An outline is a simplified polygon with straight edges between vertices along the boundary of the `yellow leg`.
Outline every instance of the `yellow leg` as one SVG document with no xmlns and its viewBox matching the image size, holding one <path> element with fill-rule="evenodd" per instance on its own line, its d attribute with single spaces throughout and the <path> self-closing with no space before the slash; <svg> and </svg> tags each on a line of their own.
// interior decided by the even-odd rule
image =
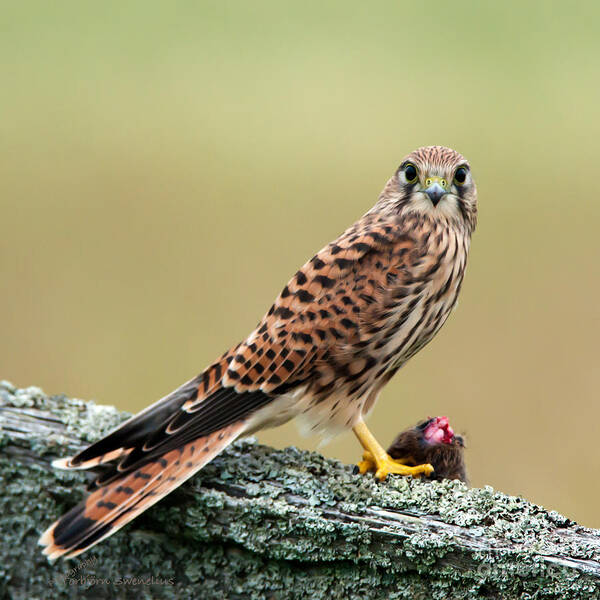
<svg viewBox="0 0 600 600">
<path fill-rule="evenodd" d="M 434 470 L 431 464 L 423 464 L 415 466 L 408 466 L 397 460 L 392 459 L 377 441 L 369 430 L 364 422 L 360 421 L 357 425 L 352 428 L 354 432 L 364 449 L 363 460 L 358 463 L 359 472 L 363 474 L 374 469 L 376 478 L 383 481 L 389 473 L 408 475 L 415 477 L 431 474 Z"/>
</svg>

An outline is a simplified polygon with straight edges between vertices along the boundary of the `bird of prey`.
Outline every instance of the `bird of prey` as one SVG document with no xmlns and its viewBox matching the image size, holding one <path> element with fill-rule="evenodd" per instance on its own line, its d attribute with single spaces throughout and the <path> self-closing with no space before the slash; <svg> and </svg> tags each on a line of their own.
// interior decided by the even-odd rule
<svg viewBox="0 0 600 600">
<path fill-rule="evenodd" d="M 386 184 L 374 206 L 364 216 L 316 254 L 290 279 L 258 325 L 242 342 L 232 347 L 199 375 L 122 424 L 119 428 L 73 457 L 55 461 L 55 466 L 70 469 L 87 469 L 101 465 L 109 466 L 92 484 L 90 494 L 45 531 L 39 540 L 49 558 L 73 557 L 107 537 L 183 483 L 240 436 L 299 417 L 315 431 L 331 435 L 352 428 L 365 451 L 360 470 L 372 469 L 379 480 L 391 473 L 415 476 L 432 473 L 431 464 L 410 466 L 392 459 L 369 431 L 364 421 L 383 387 L 398 370 L 434 337 L 455 305 L 464 275 L 471 236 L 477 222 L 476 189 L 467 160 L 454 150 L 442 146 L 421 147 L 407 156 Z"/>
<path fill-rule="evenodd" d="M 431 480 L 456 479 L 468 483 L 464 458 L 464 440 L 460 435 L 455 435 L 447 417 L 442 416 L 428 419 L 407 430 L 400 433 L 394 440 L 387 450 L 389 456 L 407 465 L 416 465 L 425 463 L 432 464 L 434 472 L 424 477 Z"/>
</svg>

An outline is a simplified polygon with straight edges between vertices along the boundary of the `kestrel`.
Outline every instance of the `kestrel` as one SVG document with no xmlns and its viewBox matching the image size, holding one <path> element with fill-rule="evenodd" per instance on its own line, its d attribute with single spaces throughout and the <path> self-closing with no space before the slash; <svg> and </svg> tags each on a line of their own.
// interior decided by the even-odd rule
<svg viewBox="0 0 600 600">
<path fill-rule="evenodd" d="M 250 336 L 229 350 L 197 376 L 74 457 L 54 461 L 55 466 L 70 469 L 85 469 L 107 464 L 109 468 L 93 482 L 91 494 L 52 525 L 39 539 L 48 557 L 75 556 L 109 536 L 188 479 L 238 437 L 299 418 L 314 431 L 331 435 L 352 427 L 365 452 L 359 466 L 362 472 L 372 469 L 379 480 L 391 473 L 415 476 L 432 474 L 431 464 L 409 466 L 391 458 L 366 427 L 364 419 L 372 409 L 383 386 L 414 355 L 434 337 L 455 305 L 463 278 L 472 233 L 476 224 L 476 189 L 468 162 L 456 151 L 441 146 L 423 147 L 409 154 L 388 181 L 373 208 L 337 238 L 317 253 L 292 277 Z"/>
</svg>

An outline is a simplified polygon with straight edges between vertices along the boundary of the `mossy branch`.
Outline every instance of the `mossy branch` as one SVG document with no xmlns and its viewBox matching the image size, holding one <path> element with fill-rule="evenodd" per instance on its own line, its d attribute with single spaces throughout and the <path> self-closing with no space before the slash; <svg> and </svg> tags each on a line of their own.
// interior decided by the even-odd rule
<svg viewBox="0 0 600 600">
<path fill-rule="evenodd" d="M 522 499 L 495 492 L 490 488 L 472 489 L 457 481 L 426 483 L 393 476 L 381 485 L 371 477 L 352 474 L 352 467 L 294 447 L 276 451 L 247 439 L 237 442 L 190 481 L 124 529 L 76 559 L 50 564 L 37 547 L 38 536 L 53 520 L 83 497 L 86 473 L 53 470 L 50 460 L 70 454 L 109 431 L 128 416 L 112 408 L 61 396 L 47 397 L 37 388 L 17 389 L 5 382 L 0 384 L 0 478 L 1 494 L 0 593 L 9 598 L 342 598 L 537 598 L 599 598 L 600 573 L 600 532 L 579 526 L 555 512 L 549 512 Z"/>
</svg>

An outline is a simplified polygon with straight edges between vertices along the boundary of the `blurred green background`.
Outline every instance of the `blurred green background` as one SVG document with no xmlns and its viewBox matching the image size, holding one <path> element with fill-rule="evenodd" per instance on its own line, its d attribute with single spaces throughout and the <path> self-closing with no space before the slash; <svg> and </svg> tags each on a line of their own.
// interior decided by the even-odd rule
<svg viewBox="0 0 600 600">
<path fill-rule="evenodd" d="M 404 155 L 420 145 L 443 144 L 459 149 L 471 162 L 479 190 L 480 219 L 459 306 L 439 336 L 388 385 L 369 423 L 385 445 L 399 430 L 429 415 L 445 414 L 468 439 L 468 464 L 472 482 L 526 497 L 586 524 L 599 527 L 599 363 L 600 315 L 598 161 L 600 87 L 597 68 L 599 7 L 598 3 L 502 2 L 317 2 L 272 2 L 3 3 L 0 29 L 0 186 L 0 284 L 0 377 L 136 411 L 183 383 L 252 329 L 287 280 L 305 260 L 368 210 Z M 258 435 L 264 443 L 315 448 L 318 440 L 301 438 L 292 424 Z M 359 446 L 349 433 L 321 450 L 348 463 L 359 458 Z"/>
</svg>

